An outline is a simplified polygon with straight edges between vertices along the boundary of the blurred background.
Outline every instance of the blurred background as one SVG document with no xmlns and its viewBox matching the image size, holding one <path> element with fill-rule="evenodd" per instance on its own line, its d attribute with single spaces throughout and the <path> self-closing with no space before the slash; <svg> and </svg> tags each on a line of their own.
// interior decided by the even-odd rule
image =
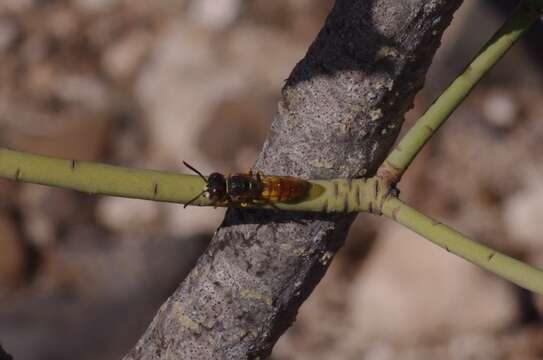
<svg viewBox="0 0 543 360">
<path fill-rule="evenodd" d="M 274 114 L 281 86 L 322 25 L 334 1 L 290 0 L 1 0 L 0 5 L 0 146 L 44 154 L 163 170 L 186 172 L 180 161 L 186 160 L 203 171 L 246 171 L 255 160 Z M 0 344 L 18 360 L 119 359 L 136 343 L 160 305 L 181 282 L 207 244 L 223 215 L 222 209 L 192 208 L 137 200 L 92 196 L 65 190 L 0 180 Z M 543 298 L 525 292 L 445 252 L 403 228 L 385 220 L 361 214 L 322 283 L 302 307 L 297 321 L 277 344 L 272 359 L 543 359 Z M 478 87 L 416 161 L 401 184 L 402 195 L 418 207 L 483 242 L 543 268 L 543 111 L 542 90 L 543 60 L 541 26 L 515 47 Z M 474 0 L 465 2 L 448 31 L 413 110 L 408 115 L 406 127 L 423 111 L 497 28 L 515 2 Z"/>
</svg>

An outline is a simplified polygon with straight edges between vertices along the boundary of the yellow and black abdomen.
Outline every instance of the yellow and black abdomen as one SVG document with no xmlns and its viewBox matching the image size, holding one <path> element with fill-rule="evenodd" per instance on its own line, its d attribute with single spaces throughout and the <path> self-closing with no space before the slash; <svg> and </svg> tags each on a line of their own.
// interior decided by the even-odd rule
<svg viewBox="0 0 543 360">
<path fill-rule="evenodd" d="M 296 200 L 306 195 L 310 187 L 310 183 L 304 180 L 298 178 L 286 176 L 262 176 L 262 190 L 261 195 L 262 199 L 272 202 L 287 202 Z"/>
</svg>

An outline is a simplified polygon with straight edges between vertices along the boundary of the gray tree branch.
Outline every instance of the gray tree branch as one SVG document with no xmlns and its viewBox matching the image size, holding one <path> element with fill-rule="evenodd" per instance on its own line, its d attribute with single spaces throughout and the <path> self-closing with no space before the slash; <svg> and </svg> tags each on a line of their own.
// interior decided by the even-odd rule
<svg viewBox="0 0 543 360">
<path fill-rule="evenodd" d="M 360 177 L 373 175 L 398 135 L 405 113 L 411 106 L 416 92 L 422 87 L 425 75 L 443 33 L 462 0 L 337 0 L 324 26 L 303 60 L 297 64 L 283 89 L 278 113 L 255 168 L 269 174 L 300 176 L 306 178 Z M 188 277 L 160 309 L 152 323 L 136 346 L 124 359 L 250 359 L 267 357 L 279 337 L 294 321 L 298 308 L 309 295 L 324 274 L 331 260 L 342 244 L 355 215 L 282 213 L 262 210 L 243 210 L 231 208 L 206 251 Z"/>
</svg>

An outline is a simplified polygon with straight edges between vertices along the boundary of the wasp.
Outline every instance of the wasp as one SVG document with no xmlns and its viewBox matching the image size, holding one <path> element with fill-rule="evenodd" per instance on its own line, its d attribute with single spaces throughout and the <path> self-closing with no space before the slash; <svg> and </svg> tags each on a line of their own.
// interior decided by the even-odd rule
<svg viewBox="0 0 543 360">
<path fill-rule="evenodd" d="M 213 205 L 223 205 L 238 204 L 243 207 L 249 204 L 268 204 L 275 208 L 274 203 L 281 202 L 289 202 L 300 199 L 307 194 L 311 186 L 309 182 L 295 177 L 285 176 L 270 176 L 264 175 L 260 172 L 237 173 L 225 175 L 217 172 L 215 172 L 206 177 L 199 171 L 183 160 L 183 164 L 200 176 L 206 183 L 206 188 L 194 198 L 184 205 L 185 208 L 206 193 Z"/>
</svg>

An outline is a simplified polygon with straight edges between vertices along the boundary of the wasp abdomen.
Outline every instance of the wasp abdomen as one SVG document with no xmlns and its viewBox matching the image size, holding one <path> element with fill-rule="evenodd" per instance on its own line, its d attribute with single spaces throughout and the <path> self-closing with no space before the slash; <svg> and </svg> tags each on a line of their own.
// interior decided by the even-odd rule
<svg viewBox="0 0 543 360">
<path fill-rule="evenodd" d="M 273 202 L 286 202 L 296 200 L 305 195 L 309 189 L 311 183 L 294 177 L 282 176 L 264 176 L 262 180 L 263 187 L 261 195 L 263 199 Z"/>
</svg>

